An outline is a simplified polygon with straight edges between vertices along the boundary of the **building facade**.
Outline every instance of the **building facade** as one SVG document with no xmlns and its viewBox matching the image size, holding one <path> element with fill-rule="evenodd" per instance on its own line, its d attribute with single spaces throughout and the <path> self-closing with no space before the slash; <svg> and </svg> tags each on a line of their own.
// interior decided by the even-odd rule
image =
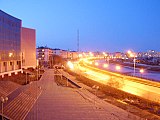
<svg viewBox="0 0 160 120">
<path fill-rule="evenodd" d="M 41 46 L 43 47 L 39 47 L 35 50 L 37 51 L 36 54 L 37 58 L 39 62 L 40 67 L 41 66 L 46 66 L 44 67 L 48 66 L 50 58 L 53 54 L 53 50 L 51 48 L 45 47 Z"/>
<path fill-rule="evenodd" d="M 4 77 L 5 74 L 11 75 L 11 73 L 13 73 L 17 74 L 17 72 L 23 71 L 22 68 L 26 68 L 31 67 L 35 68 L 36 66 L 36 37 L 35 30 L 33 29 L 26 28 L 22 28 L 22 22 L 21 20 L 10 15 L 0 10 L 0 76 Z"/>
<path fill-rule="evenodd" d="M 22 62 L 22 68 L 28 69 L 26 68 L 32 68 L 30 67 L 35 68 L 36 66 L 36 33 L 35 29 L 26 28 L 22 27 L 21 32 L 21 46 Z"/>
<path fill-rule="evenodd" d="M 138 53 L 138 57 L 148 58 L 153 57 L 155 58 L 158 57 L 156 58 L 160 57 L 160 52 L 158 52 L 153 50 L 149 50 L 146 52 L 140 52 Z"/>
<path fill-rule="evenodd" d="M 0 10 L 0 73 L 2 73 L 10 71 L 14 71 L 20 69 L 21 69 L 21 46 L 20 48 L 21 42 L 21 20 L 14 17 Z"/>
</svg>

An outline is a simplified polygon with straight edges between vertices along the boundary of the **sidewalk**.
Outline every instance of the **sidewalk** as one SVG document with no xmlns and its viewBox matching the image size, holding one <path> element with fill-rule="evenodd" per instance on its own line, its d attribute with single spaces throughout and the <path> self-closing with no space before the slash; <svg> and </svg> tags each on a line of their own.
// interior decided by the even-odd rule
<svg viewBox="0 0 160 120">
<path fill-rule="evenodd" d="M 128 112 L 125 111 L 117 107 L 103 101 L 84 89 L 76 89 L 58 86 L 57 85 L 54 81 L 54 77 L 53 70 L 47 70 L 44 74 L 39 82 L 37 82 L 38 86 L 41 86 L 43 91 L 41 95 L 29 113 L 26 118 L 26 120 L 134 120 L 139 119 L 138 117 L 131 114 L 130 113 L 128 118 Z"/>
</svg>

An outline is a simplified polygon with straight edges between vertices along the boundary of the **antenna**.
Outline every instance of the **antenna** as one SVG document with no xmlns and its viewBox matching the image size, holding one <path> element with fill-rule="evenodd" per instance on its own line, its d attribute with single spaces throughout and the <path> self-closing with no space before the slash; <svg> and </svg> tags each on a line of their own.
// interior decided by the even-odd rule
<svg viewBox="0 0 160 120">
<path fill-rule="evenodd" d="M 79 52 L 79 28 L 77 31 L 77 52 Z"/>
</svg>

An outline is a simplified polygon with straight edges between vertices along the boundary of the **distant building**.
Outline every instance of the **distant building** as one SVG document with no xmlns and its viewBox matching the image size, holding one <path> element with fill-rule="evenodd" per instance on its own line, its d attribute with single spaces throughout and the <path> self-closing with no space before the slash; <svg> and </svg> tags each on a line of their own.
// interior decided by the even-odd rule
<svg viewBox="0 0 160 120">
<path fill-rule="evenodd" d="M 70 53 L 66 50 L 62 50 L 61 53 L 61 57 L 65 59 L 67 59 L 69 54 Z"/>
<path fill-rule="evenodd" d="M 79 54 L 78 53 L 77 51 L 70 51 L 69 54 L 68 58 L 71 59 L 77 59 Z"/>
<path fill-rule="evenodd" d="M 57 55 L 63 58 L 64 59 L 77 59 L 78 57 L 78 52 L 76 51 L 72 51 L 59 49 L 57 48 L 53 49 L 45 46 L 46 47 L 40 46 L 42 47 L 38 47 L 36 50 L 36 56 L 39 62 L 39 65 L 42 66 L 46 67 L 49 66 L 51 61 L 53 57 L 53 55 Z"/>
<path fill-rule="evenodd" d="M 36 51 L 36 54 L 38 55 L 36 55 L 39 62 L 39 65 L 42 66 L 48 66 L 50 58 L 53 54 L 53 50 L 51 48 L 40 46 L 42 47 L 38 47 Z"/>
<path fill-rule="evenodd" d="M 73 51 L 65 50 L 61 50 L 60 55 L 62 58 L 67 59 L 77 59 L 79 54 L 78 53 L 77 51 Z"/>
<path fill-rule="evenodd" d="M 115 52 L 114 54 L 113 52 L 113 57 L 116 58 L 123 58 L 124 56 L 124 54 L 120 52 Z"/>
<path fill-rule="evenodd" d="M 160 57 L 160 52 L 157 52 L 153 50 L 149 50 L 146 52 L 139 52 L 137 56 L 140 57 L 146 58 L 155 57 Z"/>
<path fill-rule="evenodd" d="M 26 28 L 22 27 L 21 36 L 21 44 L 22 60 L 22 68 L 31 68 L 29 67 L 35 68 L 36 66 L 36 31 L 34 29 Z"/>
<path fill-rule="evenodd" d="M 20 70 L 21 68 L 21 46 L 20 48 L 21 40 L 21 20 L 14 17 L 0 10 L 0 75 L 2 75 L 2 73 L 7 73 L 9 71 L 11 72 L 9 73 L 10 75 L 12 70 L 13 71 Z"/>
<path fill-rule="evenodd" d="M 61 54 L 62 50 L 58 48 L 54 48 L 56 49 L 52 49 L 53 53 L 53 54 L 61 56 Z"/>
</svg>

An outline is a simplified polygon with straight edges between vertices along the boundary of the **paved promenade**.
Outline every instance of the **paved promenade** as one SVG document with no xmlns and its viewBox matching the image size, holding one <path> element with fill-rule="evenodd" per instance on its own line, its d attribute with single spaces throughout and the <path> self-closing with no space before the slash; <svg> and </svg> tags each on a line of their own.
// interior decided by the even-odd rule
<svg viewBox="0 0 160 120">
<path fill-rule="evenodd" d="M 54 77 L 53 70 L 47 70 L 42 77 L 40 81 L 36 83 L 37 85 L 42 87 L 42 91 L 41 95 L 29 113 L 26 118 L 26 120 L 135 120 L 140 118 L 130 114 L 128 119 L 128 113 L 125 111 L 117 107 L 107 103 L 97 98 L 93 95 L 83 89 L 76 89 L 65 87 L 57 86 L 57 85 L 54 81 Z M 93 101 L 92 97 L 96 98 L 96 102 Z"/>
</svg>

